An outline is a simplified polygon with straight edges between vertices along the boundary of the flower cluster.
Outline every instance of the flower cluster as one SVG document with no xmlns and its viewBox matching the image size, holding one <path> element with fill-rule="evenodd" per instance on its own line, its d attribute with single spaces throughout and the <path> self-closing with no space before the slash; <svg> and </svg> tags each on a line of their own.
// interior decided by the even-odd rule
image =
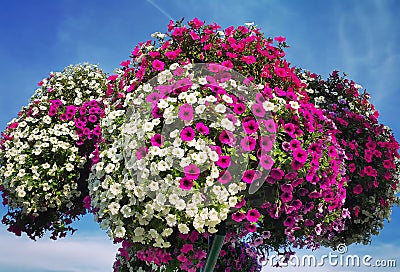
<svg viewBox="0 0 400 272">
<path fill-rule="evenodd" d="M 343 230 L 346 216 L 341 210 L 346 197 L 344 167 L 344 153 L 336 139 L 336 124 L 309 100 L 303 84 L 284 58 L 285 38 L 278 37 L 274 39 L 265 37 L 252 25 L 222 29 L 217 24 L 207 25 L 196 19 L 183 26 L 181 22 L 171 23 L 167 34 L 156 33 L 157 41 L 142 43 L 132 51 L 133 61 L 124 61 L 117 75 L 110 77 L 109 92 L 111 97 L 105 118 L 101 122 L 105 140 L 99 147 L 100 161 L 93 168 L 89 184 L 91 203 L 102 226 L 112 238 L 127 240 L 138 252 L 153 247 L 165 250 L 171 247 L 169 237 L 175 233 L 187 234 L 193 231 L 213 233 L 223 220 L 240 229 L 242 236 L 260 252 L 285 246 L 305 246 L 315 248 L 327 233 Z M 240 73 L 242 79 L 231 75 Z M 264 233 L 268 231 L 272 234 L 268 237 Z"/>
<path fill-rule="evenodd" d="M 51 73 L 49 77 L 39 83 L 40 87 L 32 97 L 30 103 L 21 110 L 17 117 L 11 121 L 2 136 L 0 148 L 0 172 L 1 188 L 3 192 L 3 202 L 8 205 L 9 210 L 1 222 L 10 226 L 8 230 L 20 236 L 23 231 L 31 238 L 41 237 L 47 229 L 52 232 L 52 239 L 64 236 L 67 231 L 74 230 L 68 226 L 77 216 L 84 214 L 83 199 L 87 194 L 87 180 L 90 164 L 89 155 L 94 149 L 94 145 L 101 137 L 101 130 L 97 121 L 104 116 L 102 102 L 98 99 L 104 94 L 106 86 L 106 78 L 104 73 L 95 66 L 86 64 L 66 67 L 62 72 Z"/>
<path fill-rule="evenodd" d="M 103 138 L 110 143 L 101 144 L 100 161 L 93 168 L 89 185 L 93 206 L 97 211 L 96 215 L 113 238 L 123 238 L 160 247 L 169 247 L 162 237 L 166 237 L 164 226 L 177 227 L 181 233 L 187 233 L 191 227 L 200 232 L 208 231 L 214 233 L 218 224 L 227 219 L 230 209 L 235 207 L 239 201 L 240 192 L 257 179 L 266 179 L 271 166 L 272 159 L 269 154 L 272 148 L 275 135 L 275 123 L 266 112 L 261 102 L 253 103 L 239 100 L 255 94 L 257 90 L 236 73 L 228 73 L 226 67 L 219 65 L 186 65 L 182 67 L 175 63 L 152 80 L 128 94 L 121 100 L 124 104 L 116 108 L 110 107 L 110 111 L 101 122 L 104 132 Z M 137 232 L 144 227 L 147 231 L 153 230 L 155 235 L 138 237 Z M 260 216 L 253 215 L 249 212 L 248 222 L 257 222 Z M 256 161 L 256 155 L 261 163 L 257 164 L 251 161 Z M 132 221 L 131 217 L 140 219 Z"/>
<path fill-rule="evenodd" d="M 211 245 L 210 243 L 212 235 L 208 233 L 199 234 L 196 230 L 186 234 L 180 234 L 174 240 L 174 248 L 168 249 L 163 249 L 150 247 L 148 249 L 135 252 L 131 243 L 124 241 L 117 255 L 114 265 L 114 272 L 125 271 L 194 271 L 204 268 L 208 249 Z M 256 250 L 237 238 L 236 232 L 232 231 L 228 231 L 221 249 L 214 271 L 228 272 L 251 271 L 261 271 L 261 266 L 258 261 L 258 254 Z"/>
<path fill-rule="evenodd" d="M 346 153 L 347 196 L 344 207 L 348 212 L 348 218 L 345 225 L 345 230 L 338 234 L 331 233 L 329 240 L 324 244 L 333 245 L 340 243 L 350 244 L 357 242 L 369 243 L 372 235 L 377 235 L 383 226 L 385 220 L 390 218 L 391 209 L 394 203 L 398 202 L 396 194 L 400 169 L 398 152 L 399 144 L 395 139 L 390 129 L 378 122 L 379 113 L 369 101 L 370 96 L 365 90 L 361 92 L 361 86 L 334 71 L 327 80 L 323 80 L 315 74 L 303 73 L 302 77 L 308 85 L 307 93 L 313 102 L 324 110 L 326 115 L 333 119 L 337 125 L 339 132 L 337 136 Z"/>
</svg>

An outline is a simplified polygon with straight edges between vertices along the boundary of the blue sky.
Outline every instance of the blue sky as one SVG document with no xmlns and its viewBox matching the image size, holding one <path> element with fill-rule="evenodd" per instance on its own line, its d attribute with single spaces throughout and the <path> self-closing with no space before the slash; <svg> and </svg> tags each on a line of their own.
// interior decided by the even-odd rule
<svg viewBox="0 0 400 272">
<path fill-rule="evenodd" d="M 176 19 L 197 17 L 210 23 L 214 21 L 225 27 L 254 21 L 267 36 L 285 36 L 290 47 L 287 51 L 287 58 L 292 64 L 326 76 L 334 69 L 347 72 L 350 77 L 370 92 L 374 103 L 381 113 L 380 121 L 392 128 L 400 141 L 400 76 L 400 2 L 395 0 L 351 0 L 343 1 L 327 0 L 287 1 L 269 0 L 228 1 L 174 0 L 122 0 L 118 1 L 90 0 L 2 1 L 0 5 L 0 130 L 4 129 L 6 125 L 26 103 L 37 87 L 37 83 L 51 71 L 61 71 L 66 65 L 87 62 L 97 64 L 109 73 L 128 57 L 133 48 L 138 42 L 147 40 L 154 31 L 165 31 L 170 18 Z M 75 225 L 81 229 L 74 236 L 55 242 L 45 239 L 35 243 L 23 237 L 15 237 L 5 231 L 4 227 L 0 226 L 0 271 L 32 272 L 39 271 L 54 271 L 110 272 L 116 248 L 89 215 Z M 316 271 L 396 271 L 400 265 L 400 208 L 394 208 L 391 222 L 369 246 L 351 246 L 348 254 L 368 254 L 377 259 L 397 259 L 397 268 L 349 268 L 329 266 L 306 270 Z M 294 271 L 294 268 L 285 268 L 278 271 Z M 0 213 L 4 214 L 5 209 L 1 206 Z M 331 251 L 327 249 L 316 254 Z M 268 271 L 276 270 L 268 267 Z"/>
</svg>

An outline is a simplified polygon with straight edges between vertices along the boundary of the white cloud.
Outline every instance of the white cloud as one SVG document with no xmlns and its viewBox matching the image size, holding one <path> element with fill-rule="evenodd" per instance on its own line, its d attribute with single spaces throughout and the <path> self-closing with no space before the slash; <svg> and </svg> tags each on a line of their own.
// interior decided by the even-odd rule
<svg viewBox="0 0 400 272">
<path fill-rule="evenodd" d="M 9 233 L 5 233 L 2 228 L 0 239 L 0 271 L 14 271 L 27 272 L 38 271 L 59 272 L 63 271 L 74 272 L 108 272 L 112 271 L 112 267 L 118 246 L 113 244 L 106 236 L 94 236 L 76 235 L 55 241 L 52 241 L 47 238 L 35 242 L 23 237 L 16 237 Z"/>
</svg>

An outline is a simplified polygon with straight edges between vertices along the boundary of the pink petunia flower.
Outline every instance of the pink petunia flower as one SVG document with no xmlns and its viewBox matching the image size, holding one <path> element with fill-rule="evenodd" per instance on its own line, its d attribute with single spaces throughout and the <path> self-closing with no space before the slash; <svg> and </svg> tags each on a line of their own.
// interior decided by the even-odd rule
<svg viewBox="0 0 400 272">
<path fill-rule="evenodd" d="M 264 117 L 264 116 L 266 113 L 265 109 L 263 108 L 262 104 L 255 103 L 254 105 L 253 103 L 252 110 L 253 114 L 258 117 Z"/>
<path fill-rule="evenodd" d="M 238 103 L 233 106 L 234 107 L 233 109 L 234 113 L 238 114 L 238 115 L 242 114 L 246 111 L 246 107 L 245 104 L 242 103 Z"/>
<path fill-rule="evenodd" d="M 157 146 L 159 147 L 163 145 L 164 141 L 164 137 L 160 134 L 156 134 L 151 137 L 150 141 L 152 145 L 153 146 Z"/>
<path fill-rule="evenodd" d="M 223 130 L 219 136 L 219 139 L 221 143 L 231 146 L 234 146 L 236 142 L 236 139 L 234 135 L 231 131 Z"/>
<path fill-rule="evenodd" d="M 242 59 L 241 60 L 247 64 L 251 64 L 256 62 L 256 58 L 255 57 L 251 55 L 252 56 L 242 56 Z"/>
<path fill-rule="evenodd" d="M 280 199 L 284 202 L 286 203 L 291 201 L 293 198 L 293 196 L 291 192 L 284 192 L 280 195 Z"/>
<path fill-rule="evenodd" d="M 256 141 L 253 137 L 249 136 L 245 136 L 240 142 L 240 144 L 243 150 L 246 151 L 250 151 L 254 150 L 256 145 Z"/>
<path fill-rule="evenodd" d="M 200 134 L 204 135 L 208 135 L 209 133 L 209 128 L 202 122 L 198 122 L 196 125 L 196 129 Z"/>
<path fill-rule="evenodd" d="M 248 232 L 252 232 L 252 233 L 257 231 L 257 226 L 254 224 L 246 224 L 245 227 Z"/>
<path fill-rule="evenodd" d="M 270 172 L 269 176 L 270 176 L 276 180 L 281 180 L 285 174 L 284 171 L 279 168 L 273 168 Z"/>
<path fill-rule="evenodd" d="M 243 213 L 238 211 L 234 213 L 233 212 L 232 216 L 231 216 L 234 221 L 239 222 L 244 221 L 242 220 L 246 218 L 246 215 Z"/>
<path fill-rule="evenodd" d="M 259 214 L 258 210 L 254 209 L 250 209 L 247 213 L 246 215 L 246 219 L 250 222 L 257 222 L 260 216 L 260 212 Z"/>
<path fill-rule="evenodd" d="M 258 131 L 259 126 L 258 122 L 252 118 L 248 120 L 246 120 L 243 122 L 242 123 L 243 128 L 246 134 L 252 134 Z"/>
<path fill-rule="evenodd" d="M 193 187 L 194 183 L 193 180 L 189 179 L 185 177 L 180 179 L 180 185 L 179 187 L 184 190 L 189 190 Z"/>
<path fill-rule="evenodd" d="M 261 177 L 261 173 L 255 170 L 251 169 L 244 171 L 244 172 L 242 176 L 243 183 L 244 182 L 248 184 L 252 184 L 253 182 Z"/>
<path fill-rule="evenodd" d="M 188 141 L 186 142 L 193 140 L 195 136 L 195 132 L 192 127 L 187 127 L 181 130 L 180 136 L 183 141 Z"/>
<path fill-rule="evenodd" d="M 218 177 L 218 182 L 220 182 L 222 184 L 226 184 L 230 182 L 231 182 L 232 178 L 232 177 L 231 173 L 227 170 L 226 170 L 222 172 L 221 173 L 219 179 Z"/>
<path fill-rule="evenodd" d="M 216 162 L 214 163 L 218 166 L 222 168 L 227 168 L 229 167 L 231 163 L 231 159 L 230 156 L 219 156 L 219 160 Z"/>
<path fill-rule="evenodd" d="M 148 95 L 147 94 L 146 101 L 152 104 L 152 106 L 156 106 L 160 99 L 160 94 L 156 92 L 154 92 L 152 93 Z"/>
<path fill-rule="evenodd" d="M 262 167 L 267 170 L 271 169 L 274 163 L 274 161 L 271 156 L 267 155 L 264 155 L 260 157 L 260 161 L 259 162 Z"/>
<path fill-rule="evenodd" d="M 184 171 L 185 177 L 192 180 L 196 180 L 199 176 L 200 174 L 200 170 L 195 164 L 191 164 L 184 167 Z"/>
<path fill-rule="evenodd" d="M 185 121 L 189 121 L 193 119 L 193 115 L 194 111 L 192 106 L 190 104 L 186 103 L 181 106 L 180 105 L 178 116 L 181 119 Z"/>
<path fill-rule="evenodd" d="M 293 151 L 293 155 L 294 159 L 295 160 L 301 163 L 305 163 L 307 159 L 308 155 L 307 152 L 302 149 L 297 149 Z"/>
<path fill-rule="evenodd" d="M 181 251 L 180 249 L 181 253 L 186 254 L 191 251 L 193 251 L 193 244 L 184 244 L 181 249 Z"/>
<path fill-rule="evenodd" d="M 152 62 L 152 66 L 156 71 L 160 71 L 164 70 L 164 62 L 161 61 L 157 59 Z"/>
<path fill-rule="evenodd" d="M 148 148 L 144 146 L 142 147 L 140 147 L 136 152 L 136 156 L 138 160 L 140 160 L 146 156 L 148 151 Z"/>
<path fill-rule="evenodd" d="M 285 227 L 292 227 L 294 226 L 296 222 L 293 216 L 288 216 L 283 223 Z"/>
<path fill-rule="evenodd" d="M 98 119 L 96 115 L 89 115 L 88 120 L 89 122 L 93 123 L 97 122 Z"/>
<path fill-rule="evenodd" d="M 123 67 L 128 67 L 130 63 L 130 60 L 127 60 L 122 62 L 119 64 Z"/>
<path fill-rule="evenodd" d="M 275 40 L 279 43 L 287 41 L 286 40 L 286 38 L 281 36 L 277 36 L 279 37 L 275 37 L 274 40 Z"/>
</svg>

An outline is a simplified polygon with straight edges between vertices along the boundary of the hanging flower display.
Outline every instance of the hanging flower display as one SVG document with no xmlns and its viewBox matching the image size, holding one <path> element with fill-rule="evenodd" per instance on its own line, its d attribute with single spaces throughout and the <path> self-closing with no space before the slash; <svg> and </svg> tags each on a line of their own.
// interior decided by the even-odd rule
<svg viewBox="0 0 400 272">
<path fill-rule="evenodd" d="M 215 265 L 216 271 L 261 271 L 261 263 L 268 260 L 269 251 L 279 251 L 289 260 L 294 248 L 318 249 L 321 245 L 332 247 L 345 243 L 369 242 L 371 235 L 378 234 L 385 220 L 389 219 L 392 206 L 400 201 L 396 195 L 400 170 L 398 144 L 389 128 L 378 122 L 378 113 L 369 100 L 369 94 L 359 92 L 361 87 L 334 71 L 327 80 L 291 66 L 285 58 L 286 39 L 282 37 L 268 38 L 253 24 L 224 28 L 214 23 L 208 25 L 196 18 L 187 23 L 170 21 L 166 33 L 153 33 L 153 39 L 137 45 L 128 60 L 122 62 L 114 75 L 108 77 L 96 66 L 86 64 L 69 67 L 42 80 L 30 101 L 8 125 L 0 139 L 0 191 L 8 211 L 2 220 L 9 231 L 35 239 L 50 231 L 53 240 L 75 231 L 69 224 L 89 210 L 115 243 L 122 242 L 114 264 L 114 271 L 198 271 L 214 265 L 209 258 L 215 241 L 219 240 L 222 247 Z"/>
<path fill-rule="evenodd" d="M 219 224 L 224 221 L 238 229 L 244 238 L 261 252 L 288 246 L 305 246 L 317 248 L 324 234 L 336 227 L 343 229 L 345 216 L 341 209 L 345 196 L 344 153 L 336 139 L 336 125 L 308 100 L 303 84 L 283 57 L 284 38 L 266 39 L 257 28 L 251 25 L 222 30 L 217 24 L 207 25 L 196 19 L 185 26 L 180 23 L 171 23 L 167 34 L 156 33 L 157 41 L 140 44 L 132 53 L 133 60 L 121 63 L 122 67 L 111 80 L 110 99 L 105 118 L 101 121 L 105 142 L 99 146 L 100 160 L 93 168 L 89 184 L 91 203 L 102 228 L 114 239 L 123 239 L 133 244 L 136 253 L 149 247 L 164 249 L 171 247 L 168 237 L 177 233 L 186 234 L 192 231 L 215 233 Z M 264 231 L 270 231 L 271 237 L 263 236 Z"/>
<path fill-rule="evenodd" d="M 22 108 L 17 118 L 12 120 L 2 135 L 0 150 L 0 173 L 1 189 L 3 193 L 3 204 L 8 205 L 8 212 L 3 218 L 2 222 L 9 226 L 8 230 L 18 235 L 23 232 L 33 239 L 43 236 L 46 230 L 51 231 L 53 239 L 64 236 L 67 231 L 73 231 L 69 224 L 80 215 L 86 214 L 83 199 L 88 194 L 87 179 L 91 164 L 90 155 L 94 150 L 94 145 L 101 137 L 101 130 L 98 123 L 105 113 L 100 99 L 104 95 L 106 87 L 106 76 L 98 67 L 86 64 L 66 67 L 62 72 L 51 73 L 49 77 L 39 83 L 40 88 L 36 91 L 28 105 Z"/>
<path fill-rule="evenodd" d="M 308 85 L 307 93 L 315 105 L 323 109 L 326 115 L 334 120 L 338 128 L 337 137 L 345 151 L 346 159 L 346 173 L 348 177 L 347 188 L 347 197 L 344 205 L 347 216 L 345 230 L 338 233 L 334 231 L 330 233 L 324 244 L 334 246 L 340 243 L 352 244 L 362 242 L 366 244 L 370 242 L 371 235 L 377 235 L 383 227 L 384 221 L 390 219 L 391 207 L 399 201 L 396 195 L 399 180 L 399 145 L 389 128 L 378 122 L 379 113 L 369 100 L 370 96 L 365 90 L 361 91 L 362 87 L 344 76 L 340 76 L 338 71 L 334 71 L 326 81 L 316 74 L 306 73 L 301 74 Z"/>
</svg>

